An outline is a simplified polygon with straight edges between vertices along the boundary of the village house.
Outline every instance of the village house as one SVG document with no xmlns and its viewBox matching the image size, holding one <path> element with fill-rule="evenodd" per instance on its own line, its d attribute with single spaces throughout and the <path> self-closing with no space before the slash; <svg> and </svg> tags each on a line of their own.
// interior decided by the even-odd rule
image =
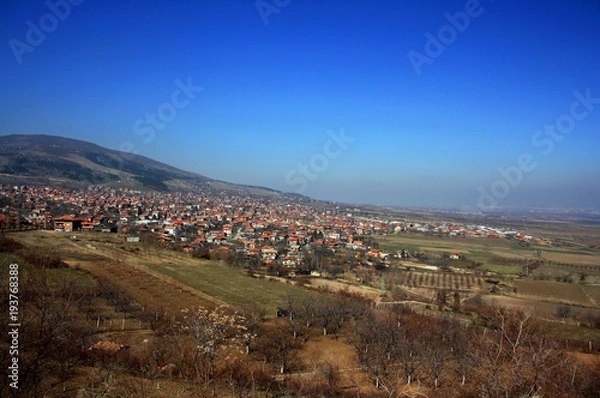
<svg viewBox="0 0 600 398">
<path fill-rule="evenodd" d="M 54 231 L 67 232 L 78 231 L 82 229 L 83 218 L 79 218 L 68 215 L 54 219 Z"/>
</svg>

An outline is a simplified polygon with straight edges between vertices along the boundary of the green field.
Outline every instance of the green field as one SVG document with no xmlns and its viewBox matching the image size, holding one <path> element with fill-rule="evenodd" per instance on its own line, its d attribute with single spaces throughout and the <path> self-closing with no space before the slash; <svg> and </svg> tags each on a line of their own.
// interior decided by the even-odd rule
<svg viewBox="0 0 600 398">
<path fill-rule="evenodd" d="M 82 271 L 70 268 L 59 268 L 57 269 L 51 269 L 47 270 L 49 279 L 51 283 L 71 283 L 75 286 L 86 288 L 91 288 L 97 285 L 97 281 L 93 277 L 87 273 Z"/>
<path fill-rule="evenodd" d="M 271 311 L 284 304 L 289 296 L 293 295 L 299 298 L 312 297 L 318 298 L 320 293 L 272 280 L 261 278 L 253 278 L 249 276 L 242 270 L 234 268 L 212 261 L 189 260 L 189 265 L 156 263 L 156 262 L 140 263 L 151 269 L 173 278 L 203 293 L 235 306 L 250 303 L 256 303 L 266 310 Z"/>
<path fill-rule="evenodd" d="M 421 248 L 418 246 L 413 244 L 409 244 L 390 242 L 379 242 L 379 249 L 385 253 L 391 253 L 396 252 L 400 250 L 404 250 L 410 252 L 420 252 Z"/>
<path fill-rule="evenodd" d="M 501 256 L 512 258 L 533 258 L 536 249 L 529 247 L 524 247 L 513 241 L 502 239 L 492 239 L 483 237 L 479 238 L 471 237 L 466 238 L 462 237 L 432 237 L 414 234 L 403 234 L 399 235 L 389 235 L 377 237 L 381 249 L 385 252 L 389 252 L 404 249 L 410 251 L 420 251 L 432 254 L 438 254 L 444 251 L 457 251 L 473 260 L 485 259 L 490 257 Z"/>
<path fill-rule="evenodd" d="M 583 341 L 595 341 L 600 340 L 600 330 L 596 329 L 591 329 L 570 324 L 543 320 L 539 322 L 542 326 L 542 330 L 549 334 L 559 338 L 567 339 L 568 338 Z"/>
<path fill-rule="evenodd" d="M 486 264 L 479 267 L 476 269 L 490 271 L 502 275 L 517 274 L 523 271 L 523 267 L 518 265 L 513 265 L 495 264 Z"/>
<path fill-rule="evenodd" d="M 37 276 L 42 277 L 47 280 L 48 284 L 51 286 L 69 284 L 75 287 L 84 288 L 91 288 L 97 285 L 97 281 L 92 276 L 85 272 L 70 268 L 64 267 L 66 268 L 58 268 L 36 269 Z M 6 254 L 2 254 L 2 258 L 0 260 L 0 268 L 7 269 L 9 264 L 15 263 L 19 265 L 19 272 L 21 283 L 27 283 L 30 281 L 23 275 L 32 270 L 32 266 L 22 259 L 14 255 Z M 8 275 L 3 275 L 1 276 L 5 277 Z"/>
<path fill-rule="evenodd" d="M 119 270 L 125 273 L 139 274 L 136 267 L 145 267 L 152 271 L 167 276 L 204 294 L 231 305 L 239 305 L 247 303 L 256 303 L 267 311 L 274 311 L 277 307 L 285 304 L 289 295 L 293 295 L 299 298 L 310 297 L 321 297 L 322 293 L 289 284 L 267 279 L 249 277 L 243 269 L 235 268 L 213 261 L 195 259 L 187 254 L 156 247 L 146 248 L 141 244 L 132 244 L 126 245 L 117 236 L 91 233 L 79 233 L 76 240 L 65 234 L 58 234 L 52 231 L 32 231 L 13 235 L 21 242 L 43 250 L 57 252 L 63 260 L 76 264 L 84 259 L 86 265 L 101 272 L 104 268 L 102 264 L 119 262 Z M 65 268 L 50 271 L 61 279 L 68 275 L 77 279 L 80 284 L 94 283 L 93 278 L 84 273 Z M 128 286 L 128 290 L 135 294 L 142 286 Z M 141 280 L 133 284 L 144 284 Z M 172 288 L 164 285 L 160 288 Z M 157 291 L 155 296 L 160 297 Z"/>
<path fill-rule="evenodd" d="M 419 234 L 399 234 L 395 235 L 378 236 L 377 239 L 381 250 L 388 253 L 403 249 L 411 252 L 419 252 L 424 253 L 435 259 L 444 253 L 455 251 L 460 253 L 465 258 L 451 264 L 455 267 L 462 268 L 472 266 L 472 262 L 482 263 L 476 269 L 494 272 L 500 275 L 515 275 L 521 273 L 526 263 L 542 263 L 534 273 L 541 279 L 578 281 L 582 274 L 587 278 L 586 283 L 594 284 L 600 282 L 600 250 L 589 248 L 577 248 L 569 246 L 557 247 L 537 244 L 523 245 L 513 240 L 481 237 L 454 237 L 426 236 Z"/>
</svg>

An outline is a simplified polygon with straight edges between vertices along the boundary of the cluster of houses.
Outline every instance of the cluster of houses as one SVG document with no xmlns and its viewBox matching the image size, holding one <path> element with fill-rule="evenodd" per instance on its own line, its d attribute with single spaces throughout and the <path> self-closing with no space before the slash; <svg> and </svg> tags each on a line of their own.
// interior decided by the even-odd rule
<svg viewBox="0 0 600 398">
<path fill-rule="evenodd" d="M 24 187 L 0 186 L 0 198 L 3 205 L 0 209 L 0 229 L 13 228 L 26 225 L 59 231 L 91 231 L 120 233 L 129 241 L 139 241 L 139 236 L 146 235 L 166 244 L 178 246 L 186 252 L 208 244 L 221 245 L 224 251 L 234 248 L 238 252 L 257 256 L 265 265 L 277 261 L 290 268 L 301 262 L 304 247 L 343 248 L 353 250 L 367 257 L 385 259 L 389 254 L 364 244 L 365 237 L 373 235 L 413 233 L 442 235 L 452 237 L 469 236 L 474 237 L 507 238 L 525 241 L 544 241 L 514 231 L 483 226 L 452 223 L 425 223 L 390 220 L 361 216 L 357 209 L 332 205 L 327 206 L 290 201 L 227 194 L 143 192 L 126 189 L 114 189 L 102 186 L 92 186 L 84 190 L 70 190 L 58 188 L 31 186 Z M 401 258 L 405 252 L 391 253 Z"/>
</svg>

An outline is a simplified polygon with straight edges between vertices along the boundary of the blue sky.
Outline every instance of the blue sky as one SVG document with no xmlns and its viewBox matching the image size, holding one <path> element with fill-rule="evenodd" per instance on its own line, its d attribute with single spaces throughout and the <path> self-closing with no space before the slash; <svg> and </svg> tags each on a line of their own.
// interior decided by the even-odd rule
<svg viewBox="0 0 600 398">
<path fill-rule="evenodd" d="M 112 149 L 126 149 L 178 167 L 218 179 L 302 193 L 319 199 L 405 206 L 434 206 L 485 209 L 495 206 L 570 207 L 598 207 L 600 195 L 600 43 L 600 2 L 589 0 L 510 1 L 506 0 L 437 1 L 433 0 L 382 1 L 274 0 L 170 1 L 8 0 L 1 4 L 0 134 L 52 134 L 90 141 Z"/>
</svg>

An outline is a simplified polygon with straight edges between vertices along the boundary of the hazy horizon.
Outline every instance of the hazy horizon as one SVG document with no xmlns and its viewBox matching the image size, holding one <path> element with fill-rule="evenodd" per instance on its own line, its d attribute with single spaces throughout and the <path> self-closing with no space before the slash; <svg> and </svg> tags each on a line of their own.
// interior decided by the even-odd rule
<svg viewBox="0 0 600 398">
<path fill-rule="evenodd" d="M 537 207 L 597 208 L 600 195 L 600 50 L 596 44 L 600 26 L 600 2 L 551 0 L 540 5 L 501 1 L 348 1 L 344 3 L 278 0 L 202 2 L 181 5 L 163 1 L 108 3 L 77 0 L 8 1 L 1 16 L 4 51 L 0 52 L 2 100 L 0 134 L 50 134 L 88 141 L 112 149 L 129 151 L 215 179 L 249 185 L 257 185 L 331 201 L 417 207 L 451 207 L 478 210 L 498 207 Z"/>
</svg>

